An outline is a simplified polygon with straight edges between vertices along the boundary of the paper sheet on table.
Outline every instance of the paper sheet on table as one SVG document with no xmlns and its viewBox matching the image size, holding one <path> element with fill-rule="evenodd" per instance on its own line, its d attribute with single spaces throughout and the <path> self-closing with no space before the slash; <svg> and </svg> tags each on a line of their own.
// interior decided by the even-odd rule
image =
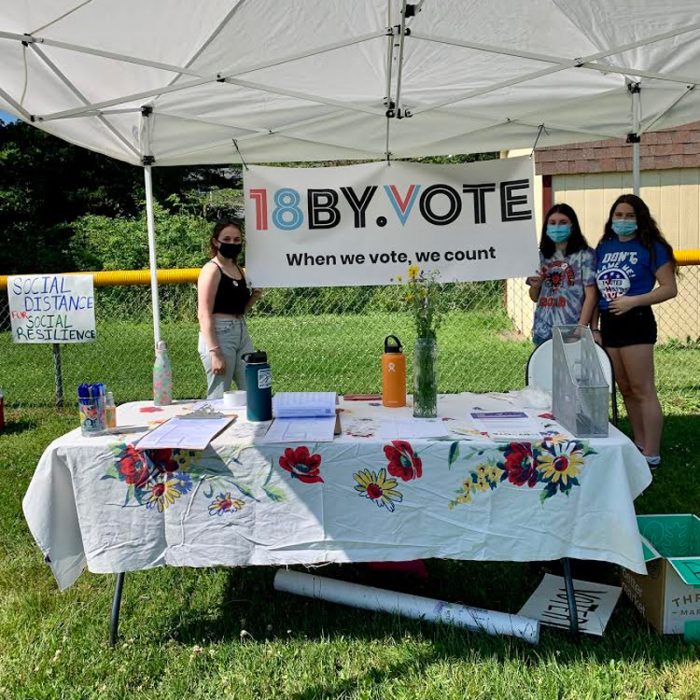
<svg viewBox="0 0 700 700">
<path fill-rule="evenodd" d="M 278 392 L 273 398 L 273 410 L 276 418 L 315 417 L 335 416 L 336 398 L 336 392 Z"/>
<path fill-rule="evenodd" d="M 536 421 L 523 411 L 472 411 L 470 415 L 475 427 L 479 430 L 485 432 L 493 439 L 505 439 L 526 440 L 541 439 L 540 428 Z"/>
<path fill-rule="evenodd" d="M 189 419 L 177 416 L 157 427 L 138 441 L 137 449 L 150 449 L 175 448 L 197 450 L 204 450 L 215 436 L 227 427 L 235 419 L 230 416 L 218 418 Z"/>
<path fill-rule="evenodd" d="M 276 418 L 261 441 L 266 442 L 328 442 L 333 441 L 336 418 L 335 411 L 331 417 L 311 418 Z"/>
<path fill-rule="evenodd" d="M 449 432 L 443 421 L 439 419 L 434 420 L 428 419 L 400 419 L 386 418 L 382 417 L 377 433 L 377 437 L 383 440 L 402 439 L 415 439 L 441 437 L 449 437 Z"/>
</svg>

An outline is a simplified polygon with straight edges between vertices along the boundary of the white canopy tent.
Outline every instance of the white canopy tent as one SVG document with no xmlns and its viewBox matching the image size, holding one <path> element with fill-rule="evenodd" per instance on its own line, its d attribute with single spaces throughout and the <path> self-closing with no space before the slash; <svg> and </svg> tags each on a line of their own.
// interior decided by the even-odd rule
<svg viewBox="0 0 700 700">
<path fill-rule="evenodd" d="M 645 131 L 675 126 L 700 118 L 700 14 L 698 0 L 526 0 L 306 0 L 152 0 L 13 0 L 0 8 L 0 108 L 63 139 L 145 168 L 156 341 L 159 334 L 150 166 L 229 163 L 398 158 L 530 147 L 625 136 L 634 144 Z M 638 146 L 635 184 L 638 189 Z"/>
</svg>

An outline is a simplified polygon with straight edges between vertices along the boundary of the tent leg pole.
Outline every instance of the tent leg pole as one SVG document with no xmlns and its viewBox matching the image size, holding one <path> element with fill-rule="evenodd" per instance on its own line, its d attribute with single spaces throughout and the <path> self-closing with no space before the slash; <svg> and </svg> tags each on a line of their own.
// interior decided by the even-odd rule
<svg viewBox="0 0 700 700">
<path fill-rule="evenodd" d="M 152 309 L 154 333 L 154 346 L 161 340 L 160 330 L 160 318 L 156 255 L 155 228 L 153 206 L 152 176 L 150 165 L 145 165 L 144 170 L 146 201 L 147 222 L 148 232 L 149 258 L 150 278 L 152 302 Z"/>
<path fill-rule="evenodd" d="M 570 561 L 570 559 L 565 557 L 561 559 L 564 576 L 565 586 L 569 611 L 570 621 L 570 632 L 573 634 L 577 634 L 579 630 L 578 627 L 578 614 L 572 575 Z"/>
<path fill-rule="evenodd" d="M 632 164 L 633 194 L 639 196 L 641 184 L 640 163 L 640 139 L 639 134 L 640 126 L 641 104 L 641 84 L 636 84 L 632 90 L 632 102 L 633 128 L 632 133 L 636 136 L 635 140 L 632 144 Z"/>
<path fill-rule="evenodd" d="M 115 646 L 117 641 L 119 620 L 120 609 L 125 573 L 121 572 L 117 574 L 110 621 L 109 642 L 111 648 Z"/>
<path fill-rule="evenodd" d="M 640 142 L 632 143 L 633 151 L 633 194 L 639 196 L 640 188 Z"/>
</svg>

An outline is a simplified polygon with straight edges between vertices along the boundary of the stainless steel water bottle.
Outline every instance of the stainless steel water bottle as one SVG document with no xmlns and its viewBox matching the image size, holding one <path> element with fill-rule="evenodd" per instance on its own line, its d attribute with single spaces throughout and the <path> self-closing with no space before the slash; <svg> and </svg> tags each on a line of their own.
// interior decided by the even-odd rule
<svg viewBox="0 0 700 700">
<path fill-rule="evenodd" d="M 402 345 L 399 339 L 394 335 L 390 335 L 385 338 L 384 345 L 384 352 L 382 356 L 382 402 L 385 407 L 401 407 L 406 406 L 406 358 L 402 351 Z"/>
<path fill-rule="evenodd" d="M 258 351 L 241 356 L 246 364 L 245 369 L 247 405 L 247 420 L 255 422 L 272 420 L 272 386 L 271 369 L 267 359 L 267 353 L 263 351 Z"/>
</svg>

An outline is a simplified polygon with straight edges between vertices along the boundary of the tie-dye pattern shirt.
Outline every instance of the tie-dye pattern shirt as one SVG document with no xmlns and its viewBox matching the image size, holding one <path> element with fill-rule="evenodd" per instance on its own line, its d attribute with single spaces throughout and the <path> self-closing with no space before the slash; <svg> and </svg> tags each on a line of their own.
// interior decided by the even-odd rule
<svg viewBox="0 0 700 700">
<path fill-rule="evenodd" d="M 544 276 L 534 316 L 533 329 L 533 337 L 543 340 L 551 338 L 553 325 L 574 325 L 578 323 L 584 299 L 585 287 L 595 285 L 596 281 L 595 271 L 595 252 L 588 247 L 567 256 L 557 249 L 550 258 L 544 258 L 540 252 L 540 270 Z"/>
</svg>

